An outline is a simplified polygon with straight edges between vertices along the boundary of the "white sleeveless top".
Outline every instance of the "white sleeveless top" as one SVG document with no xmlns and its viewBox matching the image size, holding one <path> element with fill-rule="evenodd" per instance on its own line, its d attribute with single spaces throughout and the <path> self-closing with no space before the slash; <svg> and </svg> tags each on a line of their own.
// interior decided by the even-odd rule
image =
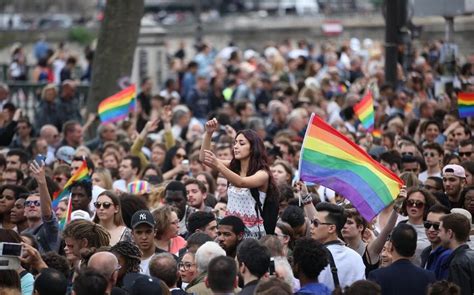
<svg viewBox="0 0 474 295">
<path fill-rule="evenodd" d="M 238 217 L 242 219 L 248 231 L 245 233 L 245 237 L 258 238 L 265 235 L 265 231 L 262 217 L 257 218 L 257 214 L 255 208 L 255 200 L 252 195 L 249 188 L 242 188 L 236 187 L 229 183 L 229 185 L 227 193 L 228 197 L 228 201 L 226 215 L 233 215 Z M 259 191 L 259 196 L 261 204 L 264 204 L 266 193 Z"/>
</svg>

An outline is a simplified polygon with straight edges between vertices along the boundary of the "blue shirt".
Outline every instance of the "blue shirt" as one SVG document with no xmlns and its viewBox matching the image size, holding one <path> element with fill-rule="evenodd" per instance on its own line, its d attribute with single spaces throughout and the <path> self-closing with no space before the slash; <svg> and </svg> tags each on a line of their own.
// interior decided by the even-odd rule
<svg viewBox="0 0 474 295">
<path fill-rule="evenodd" d="M 449 268 L 446 264 L 448 258 L 452 252 L 452 250 L 439 246 L 433 251 L 431 251 L 426 262 L 425 269 L 429 270 L 435 273 L 436 280 L 441 280 L 449 278 L 448 277 Z"/>
<path fill-rule="evenodd" d="M 332 293 L 329 288 L 325 285 L 320 283 L 311 283 L 304 286 L 298 290 L 295 294 L 301 295 L 306 294 L 324 295 L 328 295 L 332 294 Z"/>
</svg>

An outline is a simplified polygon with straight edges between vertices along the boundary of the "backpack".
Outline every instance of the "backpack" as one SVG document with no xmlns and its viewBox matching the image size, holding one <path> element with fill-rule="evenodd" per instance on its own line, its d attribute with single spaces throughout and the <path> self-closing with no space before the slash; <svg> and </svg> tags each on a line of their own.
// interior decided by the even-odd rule
<svg viewBox="0 0 474 295">
<path fill-rule="evenodd" d="M 257 218 L 261 216 L 263 220 L 265 231 L 267 235 L 275 234 L 274 233 L 278 218 L 279 206 L 279 199 L 276 195 L 271 198 L 267 193 L 263 206 L 262 205 L 259 196 L 258 188 L 251 188 L 250 191 L 252 196 L 256 202 L 255 207 Z M 274 190 L 272 193 L 274 194 L 279 191 Z"/>
</svg>

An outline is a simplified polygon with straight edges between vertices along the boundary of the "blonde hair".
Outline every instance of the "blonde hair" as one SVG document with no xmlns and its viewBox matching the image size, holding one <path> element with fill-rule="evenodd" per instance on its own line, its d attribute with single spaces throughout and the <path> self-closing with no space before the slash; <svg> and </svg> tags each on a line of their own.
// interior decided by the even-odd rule
<svg viewBox="0 0 474 295">
<path fill-rule="evenodd" d="M 104 186 L 103 188 L 107 190 L 111 190 L 113 182 L 111 174 L 109 170 L 105 168 L 100 167 L 95 169 L 93 174 L 97 174 L 97 175 L 101 180 L 104 184 Z"/>
<path fill-rule="evenodd" d="M 49 84 L 48 84 L 42 89 L 41 94 L 41 98 L 44 99 L 46 95 L 46 93 L 47 91 L 52 89 L 53 91 L 54 89 L 56 96 L 58 93 L 58 92 L 56 84 L 52 83 L 51 83 Z"/>
<path fill-rule="evenodd" d="M 158 239 L 162 238 L 161 237 L 166 231 L 169 227 L 171 223 L 171 216 L 172 212 L 178 213 L 177 212 L 177 211 L 174 207 L 167 205 L 165 205 L 153 211 L 152 214 L 155 221 L 155 225 L 156 233 L 155 237 Z"/>
</svg>

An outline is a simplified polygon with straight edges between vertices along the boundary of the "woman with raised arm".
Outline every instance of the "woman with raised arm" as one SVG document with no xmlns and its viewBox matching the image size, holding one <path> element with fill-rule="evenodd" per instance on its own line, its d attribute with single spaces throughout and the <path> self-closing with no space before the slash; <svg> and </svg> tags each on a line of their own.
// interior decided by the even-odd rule
<svg viewBox="0 0 474 295">
<path fill-rule="evenodd" d="M 217 130 L 218 123 L 215 118 L 205 123 L 206 130 L 200 152 L 200 160 L 206 165 L 217 170 L 220 173 L 229 181 L 227 210 L 226 215 L 235 215 L 242 219 L 248 230 L 245 236 L 250 237 L 258 238 L 265 235 L 265 231 L 263 219 L 259 213 L 257 216 L 256 205 L 256 201 L 252 195 L 251 189 L 257 189 L 260 203 L 264 205 L 266 197 L 274 197 L 276 191 L 274 181 L 269 168 L 266 152 L 263 142 L 258 136 L 256 132 L 251 130 L 243 130 L 238 132 L 234 138 L 233 157 L 231 161 L 219 160 L 210 149 L 211 139 L 213 133 Z"/>
</svg>

